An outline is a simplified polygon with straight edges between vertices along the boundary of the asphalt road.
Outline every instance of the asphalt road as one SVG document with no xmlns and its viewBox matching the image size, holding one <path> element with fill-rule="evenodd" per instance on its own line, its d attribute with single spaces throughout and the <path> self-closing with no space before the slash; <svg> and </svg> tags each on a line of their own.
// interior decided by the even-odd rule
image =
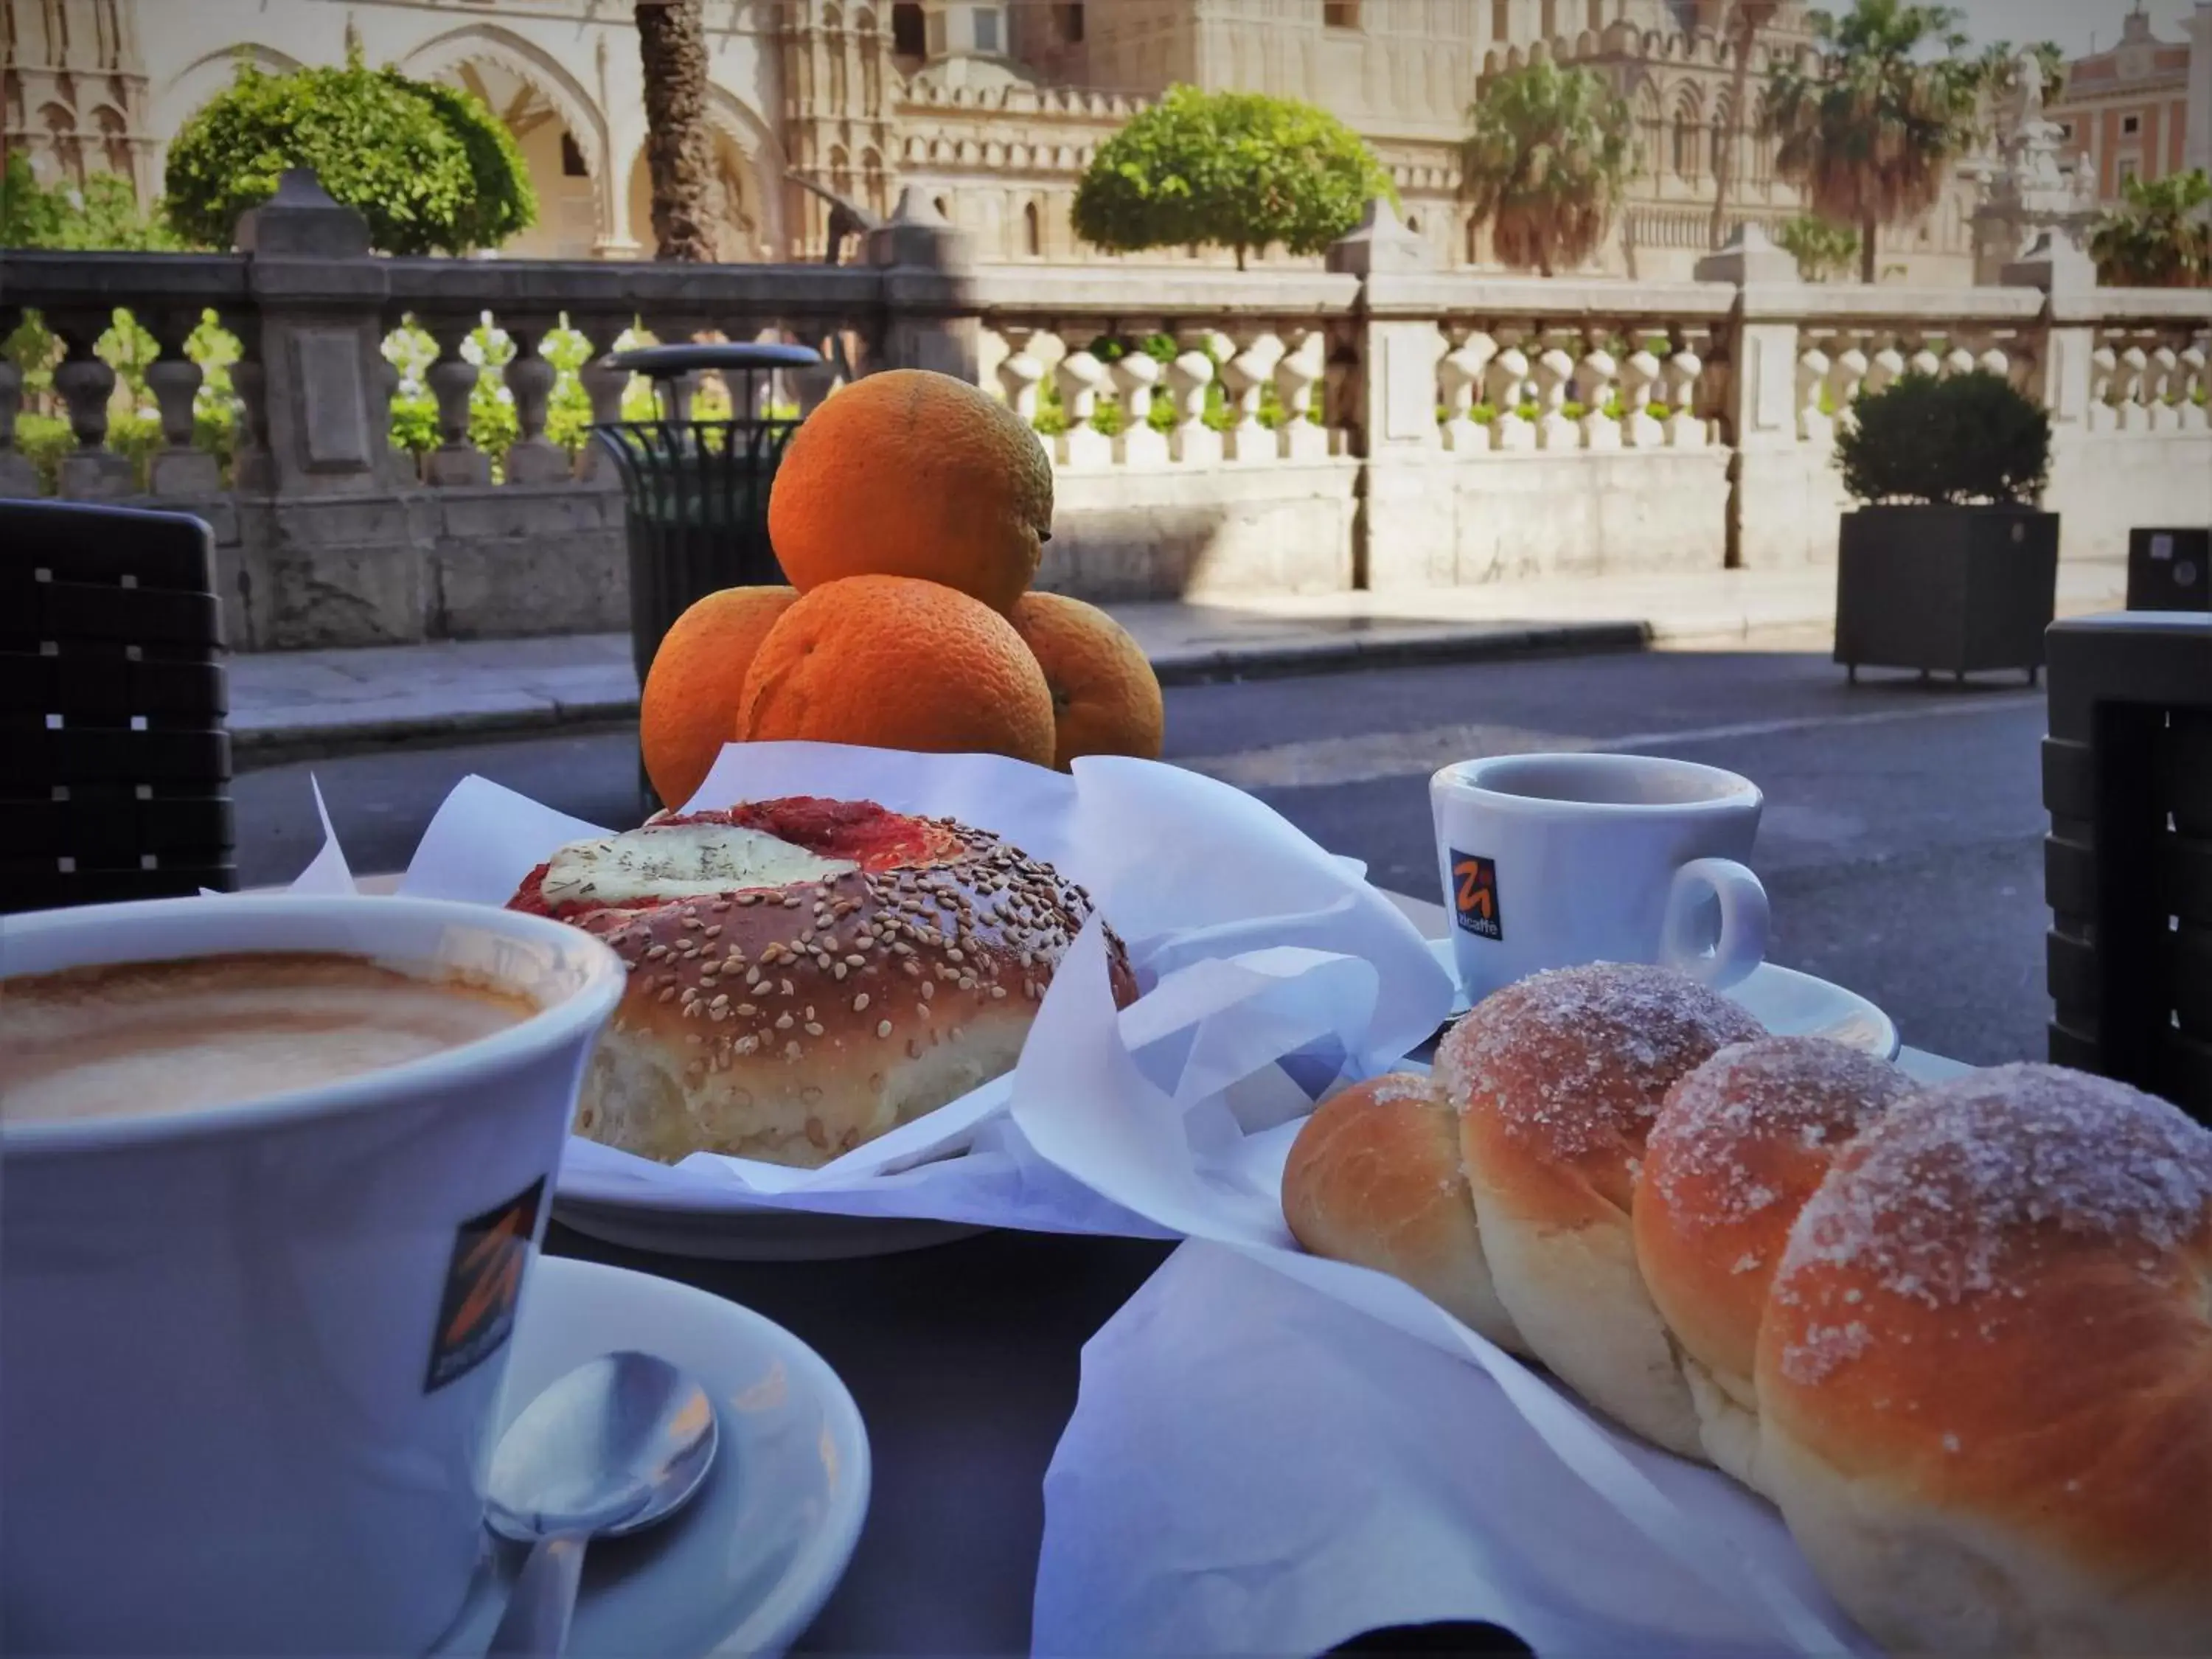
<svg viewBox="0 0 2212 1659">
<path fill-rule="evenodd" d="M 1818 651 L 1746 648 L 1410 668 L 1175 689 L 1168 693 L 1170 757 L 1253 790 L 1331 849 L 1367 860 L 1376 882 L 1430 897 L 1436 882 L 1425 780 L 1442 763 L 1489 753 L 1599 746 L 1689 757 L 1745 773 L 1765 790 L 1768 804 L 1753 860 L 1773 898 L 1772 959 L 1850 986 L 1887 1008 L 1911 1043 L 1978 1065 L 2042 1056 L 2048 1007 L 2044 987 L 2039 744 L 2045 726 L 2042 698 L 2014 679 L 1961 687 L 1897 678 L 1850 686 Z M 248 884 L 289 880 L 319 844 L 309 777 L 319 780 L 343 844 L 356 871 L 400 868 L 444 793 L 475 771 L 562 810 L 608 826 L 635 822 L 635 750 L 629 733 L 605 732 L 301 763 L 243 775 L 238 781 L 241 876 Z"/>
</svg>

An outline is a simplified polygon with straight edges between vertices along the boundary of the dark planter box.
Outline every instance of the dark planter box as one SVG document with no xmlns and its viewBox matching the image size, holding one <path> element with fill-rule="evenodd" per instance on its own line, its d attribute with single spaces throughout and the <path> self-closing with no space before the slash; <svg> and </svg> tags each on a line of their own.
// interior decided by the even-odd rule
<svg viewBox="0 0 2212 1659">
<path fill-rule="evenodd" d="M 2021 507 L 1865 507 L 1844 515 L 1841 526 L 1834 659 L 1852 670 L 1869 665 L 1966 674 L 2003 668 L 2027 670 L 2032 681 L 2045 661 L 2045 633 L 2054 617 L 2060 517 Z"/>
</svg>

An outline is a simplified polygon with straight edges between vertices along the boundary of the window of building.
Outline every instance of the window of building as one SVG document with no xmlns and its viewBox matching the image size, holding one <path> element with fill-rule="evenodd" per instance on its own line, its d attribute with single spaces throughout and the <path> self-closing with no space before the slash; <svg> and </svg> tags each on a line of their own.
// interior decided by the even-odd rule
<svg viewBox="0 0 2212 1659">
<path fill-rule="evenodd" d="M 2119 160 L 2118 166 L 2118 176 L 2123 182 L 2138 178 L 2140 169 L 2138 161 L 2133 157 L 2125 157 Z"/>
<path fill-rule="evenodd" d="M 1073 3 L 1066 3 L 1061 9 L 1061 33 L 1063 40 L 1069 44 L 1080 44 L 1085 40 L 1085 6 L 1081 0 L 1073 0 Z"/>
<path fill-rule="evenodd" d="M 927 33 L 924 8 L 915 0 L 902 0 L 891 7 L 891 17 L 894 54 L 902 57 L 921 58 L 927 55 Z"/>
<path fill-rule="evenodd" d="M 1587 27 L 1593 32 L 1601 32 L 1605 26 L 1603 15 L 1604 9 L 1604 0 L 1588 0 L 1587 9 Z"/>
<path fill-rule="evenodd" d="M 1417 235 L 1420 234 L 1421 228 L 1420 220 L 1418 216 L 1408 216 L 1406 221 L 1406 225 L 1408 231 Z"/>
<path fill-rule="evenodd" d="M 1558 33 L 1558 0 L 1542 0 L 1540 16 L 1540 34 L 1546 40 L 1554 39 Z"/>
<path fill-rule="evenodd" d="M 982 53 L 998 53 L 1001 49 L 1001 20 L 999 9 L 993 7 L 978 7 L 973 12 L 974 46 L 976 51 Z"/>
<path fill-rule="evenodd" d="M 1718 179 L 1731 171 L 1729 165 L 1729 148 L 1731 137 L 1724 114 L 1717 111 L 1711 127 L 1710 165 L 1714 179 Z"/>
<path fill-rule="evenodd" d="M 563 176 L 572 178 L 585 178 L 589 176 L 589 172 L 583 155 L 573 135 L 564 130 L 561 135 L 561 147 L 562 169 Z"/>
<path fill-rule="evenodd" d="M 1494 41 L 1504 43 L 1510 40 L 1511 33 L 1511 11 L 1510 0 L 1492 0 L 1492 37 Z"/>
<path fill-rule="evenodd" d="M 941 11 L 932 11 L 927 14 L 926 34 L 927 56 L 933 58 L 944 56 L 946 49 L 946 28 L 945 14 Z"/>
<path fill-rule="evenodd" d="M 1032 202 L 1024 208 L 1024 252 L 1029 257 L 1036 258 L 1042 256 L 1041 217 L 1037 205 Z"/>
<path fill-rule="evenodd" d="M 1361 25 L 1359 0 L 1323 0 L 1323 22 L 1325 27 L 1343 29 L 1358 29 Z"/>
<path fill-rule="evenodd" d="M 2071 121 L 2058 124 L 2059 135 L 2063 140 L 2070 141 L 2075 137 L 2075 126 Z"/>
<path fill-rule="evenodd" d="M 2138 136 L 2141 131 L 2141 118 L 2136 116 L 2129 116 L 2122 118 L 2121 131 L 2124 136 Z"/>
<path fill-rule="evenodd" d="M 1672 137 L 1672 161 L 1674 172 L 1680 177 L 1687 179 L 1696 178 L 1698 172 L 1698 130 L 1689 115 L 1685 112 L 1676 117 Z"/>
</svg>

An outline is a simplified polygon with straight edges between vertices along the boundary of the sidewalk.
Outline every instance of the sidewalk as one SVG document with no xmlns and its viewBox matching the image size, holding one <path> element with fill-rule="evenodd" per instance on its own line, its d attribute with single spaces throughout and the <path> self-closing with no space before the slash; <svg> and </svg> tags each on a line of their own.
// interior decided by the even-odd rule
<svg viewBox="0 0 2212 1659">
<path fill-rule="evenodd" d="M 1529 653 L 1716 645 L 1786 633 L 1798 649 L 1832 623 L 1834 572 L 1821 568 L 1785 572 L 1735 571 L 1550 580 L 1395 593 L 1352 592 L 1109 605 L 1145 647 L 1165 684 L 1420 662 L 1490 660 Z M 625 634 L 240 655 L 230 660 L 231 728 L 240 763 L 250 765 L 384 746 L 621 722 L 635 717 L 638 692 Z M 2120 608 L 2125 568 L 2115 562 L 2062 567 L 2058 610 L 2063 616 Z"/>
</svg>

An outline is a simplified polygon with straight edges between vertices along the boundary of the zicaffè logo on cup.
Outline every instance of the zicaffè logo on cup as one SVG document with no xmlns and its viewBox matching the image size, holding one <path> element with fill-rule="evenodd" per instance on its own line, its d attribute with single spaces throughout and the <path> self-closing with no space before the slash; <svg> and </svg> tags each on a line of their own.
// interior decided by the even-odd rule
<svg viewBox="0 0 2212 1659">
<path fill-rule="evenodd" d="M 467 1221 L 458 1229 L 447 1273 L 425 1383 L 425 1393 L 433 1392 L 459 1379 L 499 1350 L 512 1333 L 520 1291 L 545 1184 L 542 1177 L 510 1200 Z"/>
<path fill-rule="evenodd" d="M 1493 940 L 1503 940 L 1495 860 L 1453 851 L 1451 866 L 1457 925 L 1467 932 Z"/>
</svg>

